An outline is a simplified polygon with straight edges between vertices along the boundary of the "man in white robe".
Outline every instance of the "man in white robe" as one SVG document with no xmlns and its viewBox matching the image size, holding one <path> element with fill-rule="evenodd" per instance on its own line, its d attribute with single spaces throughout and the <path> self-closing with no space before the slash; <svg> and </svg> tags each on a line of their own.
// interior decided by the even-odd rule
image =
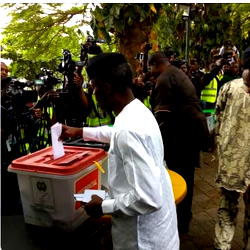
<svg viewBox="0 0 250 250">
<path fill-rule="evenodd" d="M 111 110 L 116 114 L 115 122 L 113 127 L 106 126 L 93 128 L 84 127 L 83 129 L 64 126 L 61 138 L 79 136 L 83 136 L 84 140 L 95 140 L 110 143 L 108 162 L 108 172 L 109 198 L 104 200 L 97 196 L 92 196 L 92 200 L 84 205 L 88 215 L 97 217 L 106 214 L 112 214 L 112 236 L 114 249 L 118 250 L 175 250 L 179 249 L 179 239 L 177 227 L 176 209 L 174 199 L 170 178 L 164 166 L 164 154 L 162 138 L 158 125 L 153 115 L 139 100 L 134 98 L 131 88 L 132 82 L 132 72 L 124 56 L 118 53 L 104 53 L 91 59 L 87 68 L 87 73 L 92 82 L 97 100 L 104 109 Z"/>
</svg>

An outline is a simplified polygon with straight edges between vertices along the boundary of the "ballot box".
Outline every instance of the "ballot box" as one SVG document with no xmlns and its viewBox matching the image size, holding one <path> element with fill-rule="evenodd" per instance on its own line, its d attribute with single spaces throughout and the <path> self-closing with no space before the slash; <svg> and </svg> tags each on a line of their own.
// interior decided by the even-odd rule
<svg viewBox="0 0 250 250">
<path fill-rule="evenodd" d="M 75 146 L 85 147 L 98 148 L 105 149 L 103 150 L 108 151 L 110 146 L 108 143 L 104 143 L 95 141 L 85 141 L 81 138 L 71 138 L 73 139 L 69 139 L 63 142 L 64 145 Z M 101 189 L 108 191 L 108 158 L 104 158 L 106 159 L 102 162 L 102 166 L 105 172 L 102 172 L 101 177 Z"/>
<path fill-rule="evenodd" d="M 58 227 L 69 232 L 73 230 L 85 221 L 88 217 L 84 209 L 74 199 L 74 193 L 83 193 L 85 189 L 100 189 L 101 185 L 101 174 L 98 166 L 102 165 L 102 162 L 106 160 L 107 153 L 103 149 L 72 146 L 64 146 L 65 155 L 53 160 L 52 146 L 19 158 L 12 161 L 11 165 L 8 167 L 8 171 L 17 174 L 18 182 L 23 209 L 25 222 L 29 224 L 46 227 Z"/>
<path fill-rule="evenodd" d="M 65 145 L 74 146 L 91 147 L 96 148 L 101 148 L 105 150 L 106 151 L 108 151 L 110 146 L 108 143 L 99 142 L 95 141 L 86 141 L 82 139 L 84 138 L 73 138 L 66 140 L 62 143 Z"/>
</svg>

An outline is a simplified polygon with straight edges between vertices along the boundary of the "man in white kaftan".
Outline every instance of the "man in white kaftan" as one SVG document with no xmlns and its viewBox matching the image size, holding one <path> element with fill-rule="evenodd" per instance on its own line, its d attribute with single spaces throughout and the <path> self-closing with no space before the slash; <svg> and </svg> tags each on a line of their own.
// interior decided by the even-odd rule
<svg viewBox="0 0 250 250">
<path fill-rule="evenodd" d="M 83 135 L 84 140 L 93 140 L 111 143 L 108 155 L 108 181 L 110 198 L 103 200 L 99 197 L 101 207 L 103 214 L 112 214 L 112 232 L 113 246 L 115 250 L 175 250 L 179 249 L 179 239 L 177 227 L 176 209 L 174 199 L 171 182 L 170 178 L 164 166 L 163 144 L 161 134 L 157 123 L 152 113 L 137 99 L 135 99 L 130 88 L 126 86 L 125 91 L 112 91 L 113 98 L 119 103 L 122 98 L 127 100 L 113 109 L 117 114 L 113 128 L 107 126 L 92 128 L 85 127 L 82 129 L 63 126 L 63 131 L 64 135 Z M 92 201 L 86 205 L 86 210 L 91 215 L 91 210 L 95 210 L 98 205 L 95 204 L 96 200 L 92 196 Z M 115 53 L 108 53 L 107 57 L 118 57 L 109 62 L 109 65 L 120 60 L 124 63 L 120 57 L 125 58 L 121 54 Z M 96 97 L 101 88 L 99 83 L 96 82 Z M 108 60 L 103 54 L 104 59 L 100 58 L 102 61 Z M 120 69 L 116 69 L 116 75 L 117 75 Z M 124 68 L 123 71 L 122 77 L 124 77 Z M 106 61 L 103 65 L 108 65 Z M 87 70 L 90 77 L 91 73 Z"/>
<path fill-rule="evenodd" d="M 83 139 L 98 140 L 105 142 L 110 142 L 109 158 L 108 165 L 108 181 L 111 199 L 102 201 L 102 205 L 103 213 L 112 213 L 112 231 L 113 241 L 115 249 L 124 249 L 167 250 L 178 249 L 178 232 L 176 228 L 176 215 L 173 195 L 170 178 L 164 166 L 163 159 L 163 146 L 160 133 L 159 128 L 152 114 L 139 100 L 135 99 L 125 107 L 117 117 L 113 128 L 109 127 L 87 128 L 83 128 Z"/>
</svg>

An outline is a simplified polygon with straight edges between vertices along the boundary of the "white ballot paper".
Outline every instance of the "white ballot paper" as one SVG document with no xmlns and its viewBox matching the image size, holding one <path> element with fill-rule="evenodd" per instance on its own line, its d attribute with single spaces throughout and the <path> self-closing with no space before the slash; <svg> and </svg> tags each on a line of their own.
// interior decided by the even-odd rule
<svg viewBox="0 0 250 250">
<path fill-rule="evenodd" d="M 74 197 L 76 201 L 88 202 L 91 201 L 92 198 L 91 197 L 92 195 L 96 195 L 103 199 L 105 199 L 106 194 L 105 190 L 97 190 L 85 189 L 84 193 L 74 194 Z"/>
<path fill-rule="evenodd" d="M 56 159 L 64 155 L 65 154 L 64 151 L 63 142 L 58 140 L 59 136 L 60 137 L 62 130 L 62 124 L 61 124 L 57 122 L 57 123 L 52 126 L 51 129 L 52 144 L 53 158 Z"/>
</svg>

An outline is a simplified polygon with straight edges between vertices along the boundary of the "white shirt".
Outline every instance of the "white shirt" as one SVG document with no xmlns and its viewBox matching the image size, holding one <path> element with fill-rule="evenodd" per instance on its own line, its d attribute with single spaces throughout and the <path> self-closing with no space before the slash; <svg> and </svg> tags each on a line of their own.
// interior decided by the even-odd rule
<svg viewBox="0 0 250 250">
<path fill-rule="evenodd" d="M 127 105 L 124 108 L 116 118 L 113 128 L 107 126 L 92 128 L 83 128 L 83 136 L 85 140 L 96 140 L 110 143 L 108 166 L 108 182 L 110 195 L 111 199 L 103 201 L 102 206 L 103 212 L 112 214 L 112 228 L 113 248 L 117 250 L 175 250 L 179 249 L 179 239 L 177 227 L 176 210 L 170 177 L 169 176 L 164 166 L 163 155 L 163 144 L 161 134 L 157 123 L 153 115 L 139 100 L 135 99 Z"/>
</svg>

